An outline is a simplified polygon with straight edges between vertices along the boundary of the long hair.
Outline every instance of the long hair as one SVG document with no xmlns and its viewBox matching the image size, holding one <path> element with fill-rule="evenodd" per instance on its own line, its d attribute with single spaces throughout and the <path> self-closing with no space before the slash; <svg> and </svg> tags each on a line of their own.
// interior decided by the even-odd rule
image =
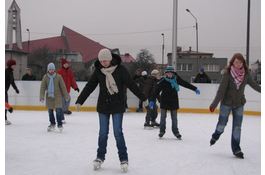
<svg viewBox="0 0 265 175">
<path fill-rule="evenodd" d="M 248 74 L 249 74 L 249 68 L 242 54 L 240 53 L 235 53 L 229 62 L 229 66 L 228 64 L 225 69 L 226 70 L 230 73 L 231 69 L 231 67 L 233 64 L 235 60 L 236 59 L 237 59 L 243 62 L 243 66 L 245 70 L 245 73 Z"/>
</svg>

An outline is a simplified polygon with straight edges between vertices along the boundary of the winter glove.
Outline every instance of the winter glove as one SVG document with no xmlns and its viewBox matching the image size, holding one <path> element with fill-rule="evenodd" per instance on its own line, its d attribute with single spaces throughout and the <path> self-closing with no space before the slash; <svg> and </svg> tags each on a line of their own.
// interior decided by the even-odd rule
<svg viewBox="0 0 265 175">
<path fill-rule="evenodd" d="M 44 100 L 40 100 L 41 103 L 44 103 Z"/>
<path fill-rule="evenodd" d="M 154 101 L 150 101 L 149 103 L 149 107 L 152 108 L 153 108 L 154 104 Z"/>
<path fill-rule="evenodd" d="M 143 102 L 144 106 L 148 106 L 149 104 L 149 100 L 147 99 Z"/>
<path fill-rule="evenodd" d="M 210 112 L 214 112 L 215 109 L 210 106 L 209 108 Z"/>
<path fill-rule="evenodd" d="M 15 89 L 16 93 L 19 94 L 19 90 L 17 89 Z"/>
<path fill-rule="evenodd" d="M 76 106 L 76 111 L 79 112 L 79 108 L 81 107 L 81 104 L 77 103 Z"/>
<path fill-rule="evenodd" d="M 196 89 L 195 92 L 195 93 L 199 95 L 200 94 L 200 90 Z"/>
<path fill-rule="evenodd" d="M 75 88 L 77 89 L 73 89 L 79 93 L 79 88 Z"/>
<path fill-rule="evenodd" d="M 10 109 L 8 110 L 11 114 L 13 112 L 13 108 L 11 106 Z"/>
</svg>

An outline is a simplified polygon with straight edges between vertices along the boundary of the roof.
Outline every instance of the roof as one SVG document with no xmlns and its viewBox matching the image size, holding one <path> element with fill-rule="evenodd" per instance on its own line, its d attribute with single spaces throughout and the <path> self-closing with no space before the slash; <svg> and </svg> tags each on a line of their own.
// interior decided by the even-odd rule
<svg viewBox="0 0 265 175">
<path fill-rule="evenodd" d="M 122 62 L 136 62 L 136 61 L 131 55 L 127 54 L 123 55 L 120 55 L 120 56 L 122 60 Z"/>
<path fill-rule="evenodd" d="M 54 37 L 41 39 L 37 40 L 31 40 L 29 44 L 30 44 L 28 49 L 28 41 L 22 42 L 22 48 L 24 49 L 20 49 L 17 47 L 17 43 L 13 43 L 13 50 L 18 51 L 27 52 L 31 52 L 37 48 L 47 45 L 50 49 L 55 50 L 61 49 L 62 51 L 71 52 L 79 52 L 83 55 L 83 59 L 82 62 L 84 63 L 90 61 L 98 56 L 98 52 L 102 49 L 107 47 L 104 46 L 68 28 L 64 26 L 63 26 L 61 34 L 61 36 Z M 8 49 L 9 45 L 7 43 L 4 48 Z"/>
</svg>

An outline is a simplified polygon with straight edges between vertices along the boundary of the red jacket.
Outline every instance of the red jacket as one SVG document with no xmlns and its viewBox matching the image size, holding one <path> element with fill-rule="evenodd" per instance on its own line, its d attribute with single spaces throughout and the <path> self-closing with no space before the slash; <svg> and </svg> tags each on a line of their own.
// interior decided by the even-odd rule
<svg viewBox="0 0 265 175">
<path fill-rule="evenodd" d="M 68 93 L 69 95 L 70 91 L 70 87 L 74 88 L 72 89 L 76 89 L 78 88 L 74 79 L 73 73 L 71 69 L 70 68 L 66 68 L 66 69 L 62 67 L 62 68 L 57 71 L 57 73 L 61 75 L 65 83 Z"/>
</svg>

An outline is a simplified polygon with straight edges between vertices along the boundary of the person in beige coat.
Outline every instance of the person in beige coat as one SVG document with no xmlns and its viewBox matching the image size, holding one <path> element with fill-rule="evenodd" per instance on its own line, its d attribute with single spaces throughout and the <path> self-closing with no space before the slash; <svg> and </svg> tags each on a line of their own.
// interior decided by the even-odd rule
<svg viewBox="0 0 265 175">
<path fill-rule="evenodd" d="M 56 125 L 55 119 L 53 111 L 54 109 L 56 110 L 56 114 L 57 124 L 59 130 L 62 131 L 63 127 L 62 122 L 62 93 L 65 99 L 65 100 L 69 100 L 69 96 L 63 79 L 60 75 L 55 72 L 55 66 L 52 62 L 48 64 L 47 69 L 47 74 L 44 75 L 42 81 L 40 89 L 40 101 L 44 103 L 44 98 L 45 92 L 46 90 L 46 108 L 48 109 L 50 125 L 48 126 L 47 131 L 50 131 L 55 129 L 55 125 Z"/>
</svg>

